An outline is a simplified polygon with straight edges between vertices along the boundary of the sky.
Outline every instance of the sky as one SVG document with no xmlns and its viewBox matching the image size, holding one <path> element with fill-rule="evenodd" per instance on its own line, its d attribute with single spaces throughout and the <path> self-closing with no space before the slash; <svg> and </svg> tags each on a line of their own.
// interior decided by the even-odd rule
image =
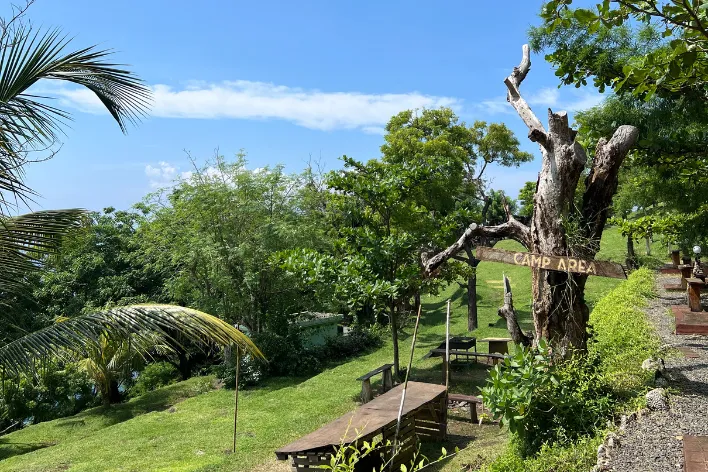
<svg viewBox="0 0 708 472">
<path fill-rule="evenodd" d="M 140 1 L 102 2 L 79 0 L 37 0 L 27 14 L 36 28 L 59 27 L 73 38 L 71 45 L 77 48 L 95 45 L 116 50 L 113 60 L 126 64 L 153 89 L 154 98 L 149 116 L 125 134 L 87 91 L 55 83 L 38 83 L 37 90 L 55 97 L 54 103 L 73 114 L 57 155 L 51 160 L 29 165 L 26 182 L 40 194 L 31 210 L 77 207 L 96 210 L 111 206 L 124 210 L 191 169 L 188 153 L 201 163 L 218 153 L 230 158 L 243 149 L 251 169 L 282 163 L 291 172 L 301 171 L 310 159 L 318 160 L 326 170 L 340 168 L 342 154 L 362 160 L 379 157 L 385 123 L 393 115 L 404 109 L 449 106 L 465 121 L 505 122 L 517 135 L 524 150 L 534 153 L 537 160 L 514 169 L 491 167 L 487 173 L 491 186 L 515 197 L 525 181 L 535 180 L 540 166 L 540 151 L 526 137 L 528 131 L 506 100 L 503 80 L 519 62 L 528 27 L 539 23 L 540 0 L 511 0 L 506 2 L 389 0 L 331 1 Z M 572 112 L 598 104 L 603 98 L 593 88 L 558 87 L 559 81 L 541 55 L 532 55 L 532 68 L 520 90 L 545 125 L 548 108 Z"/>
</svg>

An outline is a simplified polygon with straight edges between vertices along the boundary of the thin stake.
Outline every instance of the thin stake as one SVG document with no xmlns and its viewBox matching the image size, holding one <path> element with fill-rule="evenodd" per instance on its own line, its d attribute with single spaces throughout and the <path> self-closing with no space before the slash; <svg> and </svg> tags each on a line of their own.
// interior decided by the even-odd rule
<svg viewBox="0 0 708 472">
<path fill-rule="evenodd" d="M 445 383 L 446 391 L 448 390 L 449 384 L 450 359 L 449 333 L 450 321 L 450 312 L 451 302 L 449 299 L 447 302 L 446 331 L 446 370 Z"/>
<path fill-rule="evenodd" d="M 422 303 L 418 309 L 417 317 L 412 340 L 410 356 L 404 381 L 400 405 L 397 417 L 397 422 L 392 451 L 392 459 L 397 454 L 397 442 L 400 429 L 403 408 L 405 400 L 408 381 L 411 369 L 414 352 L 421 315 Z M 391 461 L 391 471 L 393 467 L 393 459 Z"/>
<path fill-rule="evenodd" d="M 233 453 L 235 453 L 236 447 L 237 422 L 238 406 L 239 381 L 240 367 L 240 350 L 238 346 L 236 346 L 236 363 L 235 386 L 235 401 L 234 422 L 233 445 Z"/>
</svg>

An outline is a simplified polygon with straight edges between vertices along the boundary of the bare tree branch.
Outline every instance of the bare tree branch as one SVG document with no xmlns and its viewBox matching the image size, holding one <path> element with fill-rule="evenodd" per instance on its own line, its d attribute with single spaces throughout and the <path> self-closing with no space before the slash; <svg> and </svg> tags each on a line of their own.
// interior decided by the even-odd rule
<svg viewBox="0 0 708 472">
<path fill-rule="evenodd" d="M 434 276 L 440 266 L 463 250 L 466 244 L 472 239 L 478 237 L 486 237 L 503 239 L 508 238 L 516 240 L 528 248 L 530 235 L 530 229 L 511 216 L 508 222 L 495 226 L 483 226 L 473 223 L 469 226 L 458 240 L 446 249 L 428 259 L 423 254 L 422 259 L 425 276 Z"/>
<path fill-rule="evenodd" d="M 535 115 L 528 104 L 520 94 L 519 87 L 530 69 L 531 64 L 530 59 L 529 47 L 526 43 L 522 48 L 523 53 L 521 62 L 504 81 L 508 89 L 507 100 L 514 108 L 522 119 L 529 129 L 528 138 L 534 142 L 538 142 L 541 146 L 546 147 L 547 143 L 547 134 L 541 122 Z"/>
</svg>

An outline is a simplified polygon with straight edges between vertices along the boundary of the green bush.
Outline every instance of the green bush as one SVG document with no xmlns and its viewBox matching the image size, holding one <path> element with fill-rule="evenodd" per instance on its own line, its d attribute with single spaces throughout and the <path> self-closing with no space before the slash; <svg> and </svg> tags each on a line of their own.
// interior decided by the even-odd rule
<svg viewBox="0 0 708 472">
<path fill-rule="evenodd" d="M 616 390 L 626 396 L 634 395 L 643 389 L 648 379 L 647 373 L 640 368 L 644 359 L 658 355 L 660 341 L 654 329 L 640 308 L 647 305 L 647 298 L 654 297 L 654 275 L 649 269 L 643 268 L 632 273 L 626 281 L 617 287 L 599 301 L 590 315 L 590 324 L 593 330 L 593 342 L 589 347 L 601 360 L 601 370 L 608 377 L 608 381 L 613 384 Z"/>
<path fill-rule="evenodd" d="M 264 378 L 270 376 L 299 376 L 310 375 L 320 372 L 327 362 L 338 361 L 378 348 L 383 344 L 387 331 L 381 327 L 377 325 L 367 328 L 356 327 L 346 336 L 338 336 L 327 338 L 324 345 L 305 348 L 300 330 L 292 329 L 286 336 L 268 332 L 258 333 L 252 337 L 253 342 L 257 345 L 266 358 L 265 362 L 253 359 L 248 356 L 242 357 L 239 387 L 254 385 Z M 228 388 L 233 388 L 235 380 L 235 371 L 232 360 L 227 360 L 213 367 L 212 371 Z"/>
<path fill-rule="evenodd" d="M 556 445 L 552 446 L 544 445 L 536 457 L 523 459 L 519 452 L 518 445 L 512 442 L 503 454 L 495 459 L 492 463 L 485 466 L 480 470 L 484 472 L 573 472 L 590 470 L 597 462 L 597 449 L 602 440 L 599 436 L 590 438 L 584 438 L 564 446 Z"/>
<path fill-rule="evenodd" d="M 38 369 L 36 376 L 22 375 L 14 378 L 6 379 L 2 382 L 2 395 L 0 399 L 0 416 L 5 427 L 17 422 L 34 424 L 75 414 L 84 409 L 98 404 L 92 383 L 87 374 L 74 363 L 64 365 L 52 363 Z"/>
<path fill-rule="evenodd" d="M 156 362 L 147 365 L 138 375 L 137 379 L 133 385 L 129 388 L 128 393 L 129 398 L 137 397 L 161 387 L 174 383 L 180 378 L 179 372 L 175 366 L 167 362 Z"/>
<path fill-rule="evenodd" d="M 502 425 L 507 425 L 516 437 L 520 453 L 524 456 L 534 455 L 546 444 L 568 444 L 593 433 L 612 415 L 615 400 L 612 389 L 606 382 L 599 368 L 599 359 L 594 355 L 574 355 L 563 363 L 554 365 L 551 360 L 548 347 L 544 340 L 540 340 L 535 349 L 519 349 L 514 356 L 497 365 L 491 372 L 487 384 L 482 390 L 483 401 L 495 419 L 499 419 Z"/>
</svg>

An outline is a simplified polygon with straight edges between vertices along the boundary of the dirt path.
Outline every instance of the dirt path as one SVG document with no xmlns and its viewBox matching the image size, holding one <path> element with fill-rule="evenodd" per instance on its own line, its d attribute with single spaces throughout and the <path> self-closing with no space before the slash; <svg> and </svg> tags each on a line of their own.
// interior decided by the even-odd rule
<svg viewBox="0 0 708 472">
<path fill-rule="evenodd" d="M 620 438 L 620 447 L 611 449 L 610 469 L 619 472 L 652 472 L 683 471 L 682 439 L 684 435 L 708 435 L 708 337 L 691 335 L 673 335 L 674 322 L 669 310 L 671 305 L 685 304 L 685 294 L 681 292 L 668 292 L 662 289 L 663 283 L 669 281 L 674 282 L 678 276 L 659 276 L 657 280 L 658 298 L 651 300 L 646 310 L 647 316 L 655 326 L 665 346 L 677 348 L 688 348 L 690 354 L 698 357 L 688 357 L 674 349 L 668 349 L 672 354 L 666 354 L 665 361 L 670 392 L 670 411 L 644 414 L 628 424 L 624 433 Z M 704 303 L 708 302 L 708 298 L 704 297 Z"/>
</svg>

